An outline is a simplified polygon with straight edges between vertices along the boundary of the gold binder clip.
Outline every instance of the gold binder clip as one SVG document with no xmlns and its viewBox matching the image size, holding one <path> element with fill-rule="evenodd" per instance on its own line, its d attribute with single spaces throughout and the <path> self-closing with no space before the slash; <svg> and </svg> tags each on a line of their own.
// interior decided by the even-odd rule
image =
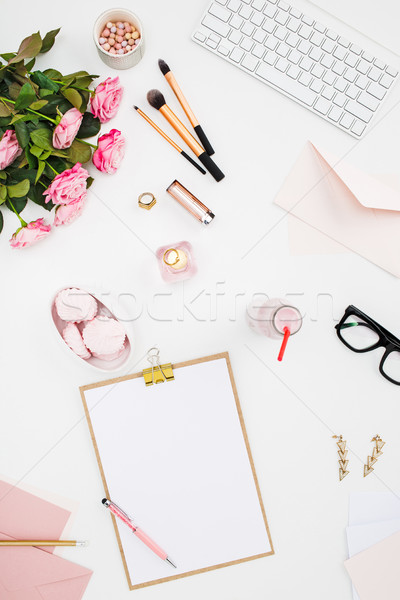
<svg viewBox="0 0 400 600">
<path fill-rule="evenodd" d="M 143 370 L 143 375 L 146 386 L 161 383 L 165 381 L 170 381 L 174 380 L 174 376 L 172 367 L 171 363 L 161 365 L 159 358 L 159 349 L 153 346 L 148 352 L 147 360 L 151 365 L 151 367 Z"/>
</svg>

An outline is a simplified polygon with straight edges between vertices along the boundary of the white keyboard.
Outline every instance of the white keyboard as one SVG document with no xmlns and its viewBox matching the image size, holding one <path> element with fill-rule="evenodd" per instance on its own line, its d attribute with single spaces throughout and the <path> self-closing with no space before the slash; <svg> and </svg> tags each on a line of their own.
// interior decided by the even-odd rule
<svg viewBox="0 0 400 600">
<path fill-rule="evenodd" d="M 203 16 L 200 25 L 192 35 L 194 41 L 297 102 L 357 138 L 361 137 L 397 79 L 398 71 L 331 29 L 282 0 L 213 0 Z"/>
</svg>

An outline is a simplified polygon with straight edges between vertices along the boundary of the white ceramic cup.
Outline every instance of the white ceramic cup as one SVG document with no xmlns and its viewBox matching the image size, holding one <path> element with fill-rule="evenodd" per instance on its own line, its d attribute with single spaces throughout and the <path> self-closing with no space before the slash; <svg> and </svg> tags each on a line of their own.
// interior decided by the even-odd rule
<svg viewBox="0 0 400 600">
<path fill-rule="evenodd" d="M 144 54 L 145 47 L 144 42 L 143 28 L 141 23 L 137 16 L 129 10 L 121 8 L 115 8 L 103 12 L 96 20 L 93 31 L 94 42 L 99 55 L 102 61 L 108 66 L 115 69 L 121 70 L 130 68 L 136 65 L 140 61 Z M 120 55 L 113 55 L 103 49 L 99 42 L 99 38 L 101 33 L 104 29 L 108 21 L 116 22 L 120 21 L 124 22 L 126 21 L 132 24 L 140 34 L 140 40 L 139 44 L 134 46 L 132 51 L 126 54 Z"/>
</svg>

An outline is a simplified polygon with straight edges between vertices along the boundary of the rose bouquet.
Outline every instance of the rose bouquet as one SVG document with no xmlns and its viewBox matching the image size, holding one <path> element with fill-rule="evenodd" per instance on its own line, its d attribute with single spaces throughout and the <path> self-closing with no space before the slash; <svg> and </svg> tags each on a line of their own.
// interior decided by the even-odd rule
<svg viewBox="0 0 400 600">
<path fill-rule="evenodd" d="M 96 77 L 83 70 L 66 75 L 54 69 L 34 70 L 36 56 L 50 50 L 58 33 L 59 29 L 48 32 L 43 38 L 37 32 L 24 40 L 16 53 L 0 54 L 0 155 L 0 206 L 5 207 L 17 215 L 21 225 L 9 241 L 14 248 L 25 247 L 47 236 L 53 227 L 41 218 L 26 224 L 21 214 L 29 200 L 48 211 L 55 210 L 54 226 L 69 224 L 80 214 L 86 201 L 87 191 L 93 180 L 83 165 L 92 160 L 98 170 L 108 173 L 115 173 L 123 157 L 125 141 L 120 132 L 115 129 L 99 137 L 97 146 L 85 140 L 97 135 L 102 124 L 110 120 L 117 112 L 122 94 L 122 89 L 118 77 L 104 81 L 93 90 L 88 88 Z M 3 215 L 0 209 L 0 233 L 3 227 Z"/>
</svg>

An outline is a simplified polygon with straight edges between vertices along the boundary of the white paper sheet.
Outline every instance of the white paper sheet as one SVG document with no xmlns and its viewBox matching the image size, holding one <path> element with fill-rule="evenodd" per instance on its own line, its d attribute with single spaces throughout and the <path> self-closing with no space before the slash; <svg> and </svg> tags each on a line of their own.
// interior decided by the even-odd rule
<svg viewBox="0 0 400 600">
<path fill-rule="evenodd" d="M 132 584 L 136 585 L 269 552 L 271 547 L 257 492 L 237 411 L 226 360 L 219 359 L 174 370 L 175 380 L 146 388 L 141 377 L 112 385 L 86 390 L 85 396 L 111 498 L 135 519 L 138 525 L 162 547 L 177 565 L 176 570 L 156 556 L 120 522 L 118 526 Z"/>
</svg>

